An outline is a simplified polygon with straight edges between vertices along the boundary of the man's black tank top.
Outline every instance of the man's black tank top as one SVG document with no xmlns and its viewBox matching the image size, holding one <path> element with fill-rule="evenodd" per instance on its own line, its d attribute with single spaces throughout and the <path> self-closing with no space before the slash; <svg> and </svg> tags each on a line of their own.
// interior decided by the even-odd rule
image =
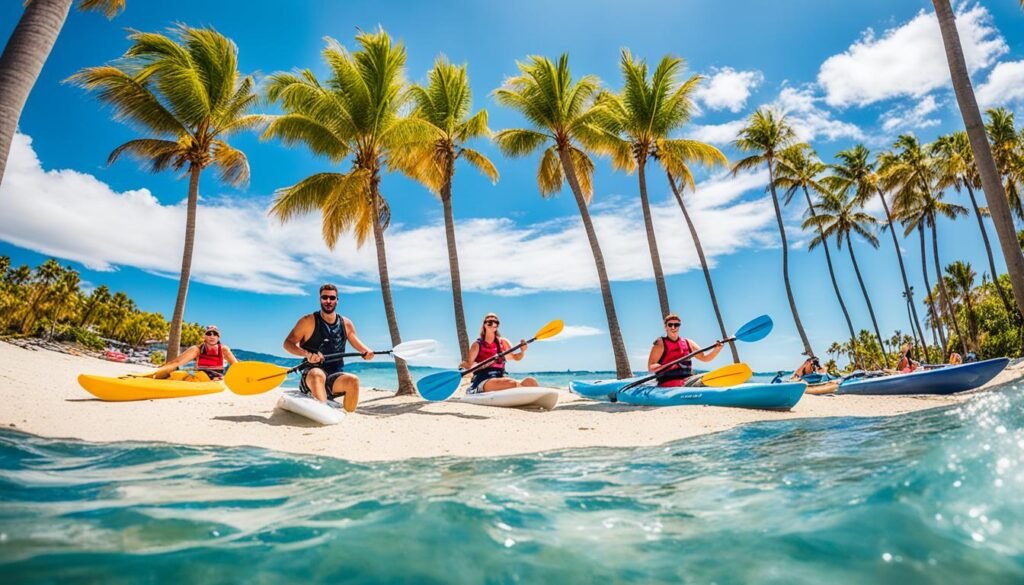
<svg viewBox="0 0 1024 585">
<path fill-rule="evenodd" d="M 319 352 L 324 355 L 339 353 L 344 353 L 347 345 L 347 334 L 343 316 L 337 313 L 334 325 L 325 321 L 319 311 L 312 313 L 315 323 L 314 331 L 310 338 L 301 344 L 302 348 L 310 352 Z M 329 364 L 331 369 L 342 370 L 344 361 L 340 359 Z"/>
</svg>

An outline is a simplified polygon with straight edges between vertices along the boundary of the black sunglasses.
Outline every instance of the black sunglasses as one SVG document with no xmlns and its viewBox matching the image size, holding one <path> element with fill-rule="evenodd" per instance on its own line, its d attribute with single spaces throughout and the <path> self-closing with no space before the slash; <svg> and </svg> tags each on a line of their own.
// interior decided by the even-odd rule
<svg viewBox="0 0 1024 585">
<path fill-rule="evenodd" d="M 500 323 L 499 321 L 495 320 L 488 320 L 484 321 L 485 326 L 486 325 L 499 325 Z"/>
<path fill-rule="evenodd" d="M 670 328 L 679 328 L 681 324 L 682 323 L 676 322 L 672 322 L 670 323 L 666 323 L 666 326 Z"/>
<path fill-rule="evenodd" d="M 336 296 L 326 295 L 322 295 L 320 296 L 321 300 L 330 301 L 335 301 L 339 298 Z"/>
<path fill-rule="evenodd" d="M 207 336 L 218 336 L 219 338 L 219 333 L 218 333 L 214 331 L 208 331 L 204 333 Z"/>
</svg>

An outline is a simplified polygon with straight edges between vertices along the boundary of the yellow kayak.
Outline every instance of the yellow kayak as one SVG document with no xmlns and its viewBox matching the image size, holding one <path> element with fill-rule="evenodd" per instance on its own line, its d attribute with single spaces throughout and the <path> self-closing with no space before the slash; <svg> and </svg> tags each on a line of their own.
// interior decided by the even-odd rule
<svg viewBox="0 0 1024 585">
<path fill-rule="evenodd" d="M 87 391 L 99 399 L 106 401 L 129 401 L 194 396 L 215 393 L 223 391 L 225 387 L 221 381 L 209 381 L 203 382 L 145 378 L 125 378 L 109 377 L 81 374 L 78 378 L 79 384 Z"/>
</svg>

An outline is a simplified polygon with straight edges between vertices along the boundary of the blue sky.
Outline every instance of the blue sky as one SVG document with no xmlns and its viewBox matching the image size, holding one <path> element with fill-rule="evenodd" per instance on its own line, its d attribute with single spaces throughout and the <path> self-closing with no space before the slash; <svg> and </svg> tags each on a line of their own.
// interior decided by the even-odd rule
<svg viewBox="0 0 1024 585">
<path fill-rule="evenodd" d="M 477 108 L 488 108 L 492 129 L 523 126 L 520 116 L 495 104 L 490 95 L 528 54 L 555 56 L 567 50 L 575 74 L 595 73 L 611 88 L 620 87 L 619 52 L 624 47 L 652 62 L 669 53 L 686 58 L 690 72 L 708 76 L 698 102 L 702 112 L 680 134 L 716 142 L 734 161 L 738 156 L 728 145 L 739 122 L 762 104 L 782 107 L 827 163 L 835 152 L 863 141 L 875 152 L 906 131 L 926 140 L 963 127 L 951 91 L 930 2 L 731 2 L 344 2 L 297 2 L 282 11 L 280 3 L 187 1 L 156 3 L 132 2 L 115 20 L 73 11 L 25 108 L 0 196 L 0 253 L 34 265 L 51 254 L 79 268 L 85 281 L 127 291 L 144 309 L 171 313 L 181 250 L 186 182 L 171 174 L 146 174 L 128 159 L 106 167 L 109 151 L 137 135 L 81 90 L 61 82 L 78 69 L 111 61 L 127 49 L 126 29 L 163 30 L 175 23 L 214 27 L 238 43 L 241 71 L 259 76 L 302 66 L 325 75 L 320 53 L 327 35 L 352 48 L 354 33 L 381 25 L 408 48 L 407 78 L 421 83 L 438 53 L 468 64 Z M 264 214 L 274 190 L 333 167 L 305 151 L 243 134 L 232 142 L 249 156 L 253 180 L 245 190 L 224 187 L 209 172 L 203 180 L 194 275 L 185 318 L 220 325 L 230 346 L 274 353 L 297 317 L 316 308 L 315 287 L 324 280 L 348 286 L 341 311 L 354 320 L 364 341 L 377 348 L 389 346 L 372 245 L 358 251 L 346 241 L 333 253 L 324 249 L 315 217 L 280 227 Z M 457 170 L 455 197 L 467 317 L 472 334 L 486 311 L 499 312 L 507 338 L 527 337 L 552 318 L 564 318 L 573 335 L 536 347 L 518 369 L 608 369 L 613 364 L 591 258 L 571 194 L 542 200 L 535 185 L 536 158 L 508 160 L 483 141 L 475 146 L 493 158 L 502 176 L 496 186 L 466 167 Z M 762 174 L 732 178 L 705 172 L 690 205 L 713 264 L 712 272 L 727 325 L 735 328 L 761 312 L 774 317 L 777 330 L 765 341 L 741 348 L 743 358 L 760 371 L 796 365 L 801 349 L 785 299 L 779 242 Z M 393 173 L 382 184 L 394 214 L 387 240 L 399 321 L 405 339 L 434 337 L 446 347 L 434 364 L 450 365 L 455 339 L 439 203 L 421 187 Z M 641 368 L 651 340 L 662 331 L 638 202 L 636 177 L 613 172 L 606 161 L 599 161 L 593 210 L 609 267 L 623 333 L 634 365 Z M 1024 17 L 1014 1 L 961 4 L 960 31 L 982 105 L 1004 105 L 1024 116 Z M 705 343 L 718 335 L 704 283 L 682 217 L 661 174 L 651 172 L 649 182 L 672 307 L 683 315 L 685 335 Z M 785 211 L 793 249 L 791 269 L 801 315 L 818 354 L 846 333 L 820 251 L 808 252 L 798 225 L 805 206 L 794 204 Z M 858 242 L 856 249 L 884 335 L 909 329 L 893 249 L 886 238 L 878 251 Z M 975 220 L 939 224 L 942 261 L 968 259 L 980 274 L 987 266 Z M 835 254 L 841 284 L 858 329 L 871 326 L 846 253 Z M 902 240 L 913 285 L 923 292 L 917 239 Z M 0 5 L 0 38 L 8 37 L 22 10 L 19 1 Z"/>
</svg>

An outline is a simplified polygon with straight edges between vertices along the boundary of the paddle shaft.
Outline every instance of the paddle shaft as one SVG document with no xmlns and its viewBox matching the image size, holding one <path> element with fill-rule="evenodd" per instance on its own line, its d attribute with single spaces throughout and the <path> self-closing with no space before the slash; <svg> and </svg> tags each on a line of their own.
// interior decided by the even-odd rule
<svg viewBox="0 0 1024 585">
<path fill-rule="evenodd" d="M 262 381 L 276 377 L 287 375 L 307 366 L 324 364 L 342 359 L 348 357 L 362 357 L 364 354 L 357 352 L 347 352 L 343 353 L 328 354 L 323 356 L 324 359 L 316 364 L 313 364 L 305 360 L 296 366 L 283 372 L 257 379 L 257 381 Z M 393 350 L 384 350 L 386 351 L 372 352 L 376 355 L 384 355 L 393 353 Z"/>
<path fill-rule="evenodd" d="M 507 350 L 497 354 L 472 367 L 465 370 L 459 370 L 461 377 L 479 370 L 496 360 L 517 350 L 537 340 L 537 336 L 511 347 Z"/>
<path fill-rule="evenodd" d="M 628 384 L 619 390 L 619 392 L 630 389 L 656 378 L 658 374 L 675 365 L 681 362 L 692 358 L 697 355 L 705 352 L 729 342 L 736 340 L 736 336 L 734 335 L 725 339 L 720 340 L 709 346 L 699 349 L 681 357 L 661 365 L 654 373 Z"/>
</svg>

